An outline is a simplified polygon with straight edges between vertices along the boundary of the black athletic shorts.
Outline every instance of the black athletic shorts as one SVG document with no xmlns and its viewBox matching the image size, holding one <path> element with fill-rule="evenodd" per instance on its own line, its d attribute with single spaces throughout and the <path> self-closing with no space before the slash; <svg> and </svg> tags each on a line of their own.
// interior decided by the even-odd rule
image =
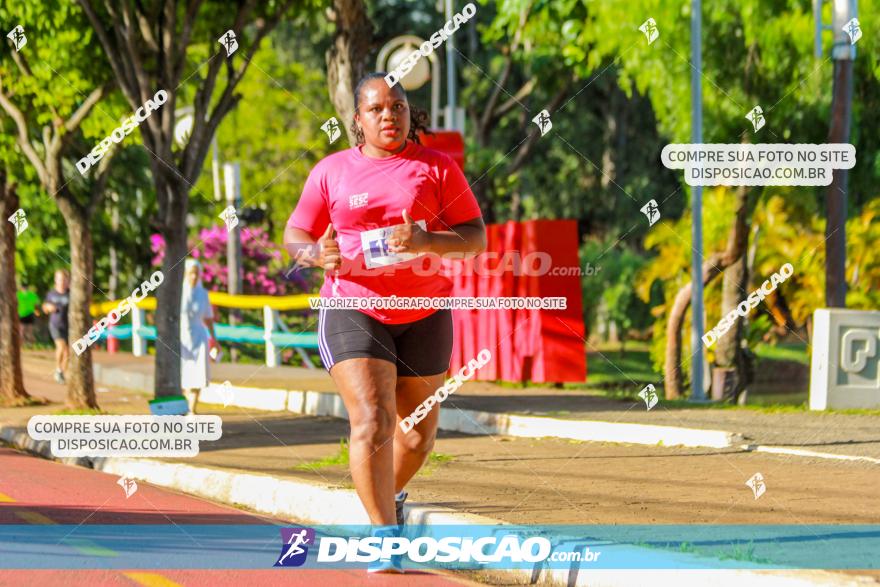
<svg viewBox="0 0 880 587">
<path fill-rule="evenodd" d="M 57 325 L 50 322 L 49 327 L 51 337 L 53 341 L 55 340 L 62 339 L 66 341 L 68 340 L 68 326 L 65 324 Z"/>
<path fill-rule="evenodd" d="M 402 324 L 385 324 L 357 310 L 341 309 L 321 309 L 319 313 L 319 350 L 323 363 L 328 371 L 337 363 L 350 358 L 378 358 L 397 364 L 398 376 L 426 376 L 444 373 L 448 370 L 451 358 L 453 334 L 451 310 L 439 310 L 427 317 L 414 322 Z"/>
</svg>

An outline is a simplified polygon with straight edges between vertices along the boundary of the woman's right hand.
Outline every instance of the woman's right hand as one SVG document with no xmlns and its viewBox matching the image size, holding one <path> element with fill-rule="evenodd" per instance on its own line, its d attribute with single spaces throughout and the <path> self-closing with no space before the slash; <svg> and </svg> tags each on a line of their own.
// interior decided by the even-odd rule
<svg viewBox="0 0 880 587">
<path fill-rule="evenodd" d="M 317 241 L 319 252 L 319 256 L 317 260 L 316 265 L 323 267 L 325 271 L 334 271 L 339 269 L 342 259 L 337 241 L 335 235 L 335 231 L 331 223 L 328 226 L 324 233 Z"/>
</svg>

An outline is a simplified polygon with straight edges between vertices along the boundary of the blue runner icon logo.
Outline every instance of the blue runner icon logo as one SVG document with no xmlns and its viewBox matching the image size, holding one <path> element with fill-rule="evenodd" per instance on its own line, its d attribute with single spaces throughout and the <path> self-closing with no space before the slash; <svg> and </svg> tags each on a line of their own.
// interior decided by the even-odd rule
<svg viewBox="0 0 880 587">
<path fill-rule="evenodd" d="M 295 528 L 281 528 L 280 530 L 283 543 L 280 555 L 274 566 L 279 567 L 295 567 L 302 566 L 306 560 L 309 546 L 315 544 L 315 530 L 311 528 L 299 527 Z"/>
</svg>

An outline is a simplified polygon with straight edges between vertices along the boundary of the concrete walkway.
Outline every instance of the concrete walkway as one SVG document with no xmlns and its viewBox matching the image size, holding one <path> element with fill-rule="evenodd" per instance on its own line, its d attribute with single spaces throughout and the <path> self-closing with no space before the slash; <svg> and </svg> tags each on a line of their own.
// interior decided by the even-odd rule
<svg viewBox="0 0 880 587">
<path fill-rule="evenodd" d="M 818 412 L 791 412 L 769 413 L 752 409 L 667 408 L 662 401 L 649 412 L 641 402 L 614 400 L 582 391 L 542 387 L 519 388 L 483 382 L 468 382 L 443 403 L 444 422 L 440 425 L 448 430 L 476 434 L 502 434 L 531 437 L 556 436 L 573 439 L 718 448 L 750 446 L 754 450 L 776 450 L 782 447 L 787 454 L 822 455 L 862 458 L 880 465 L 880 430 L 877 426 L 877 416 Z M 212 381 L 219 383 L 228 380 L 238 389 L 233 403 L 243 407 L 293 412 L 286 391 L 313 391 L 319 393 L 309 399 L 315 410 L 300 413 L 345 417 L 341 399 L 322 396 L 336 393 L 332 379 L 325 371 L 291 367 L 269 368 L 265 366 L 223 363 L 212 369 Z M 153 390 L 153 358 L 95 352 L 96 381 L 101 385 L 143 390 Z M 51 372 L 51 354 L 47 351 L 25 353 L 26 368 L 32 372 Z M 217 394 L 207 393 L 202 400 L 223 403 Z M 276 390 L 275 396 L 259 395 L 259 390 Z M 580 426 L 579 422 L 589 422 L 590 426 Z M 297 405 L 309 403 L 302 398 Z"/>
</svg>

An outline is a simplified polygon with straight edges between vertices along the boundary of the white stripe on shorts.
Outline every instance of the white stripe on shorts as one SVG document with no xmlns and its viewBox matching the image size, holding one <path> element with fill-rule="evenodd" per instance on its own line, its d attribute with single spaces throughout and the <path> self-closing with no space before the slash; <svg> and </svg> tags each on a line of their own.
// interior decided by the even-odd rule
<svg viewBox="0 0 880 587">
<path fill-rule="evenodd" d="M 334 362 L 331 355 L 325 334 L 326 310 L 321 308 L 319 311 L 319 336 L 318 340 L 319 344 L 319 352 L 327 370 L 333 367 Z"/>
</svg>

